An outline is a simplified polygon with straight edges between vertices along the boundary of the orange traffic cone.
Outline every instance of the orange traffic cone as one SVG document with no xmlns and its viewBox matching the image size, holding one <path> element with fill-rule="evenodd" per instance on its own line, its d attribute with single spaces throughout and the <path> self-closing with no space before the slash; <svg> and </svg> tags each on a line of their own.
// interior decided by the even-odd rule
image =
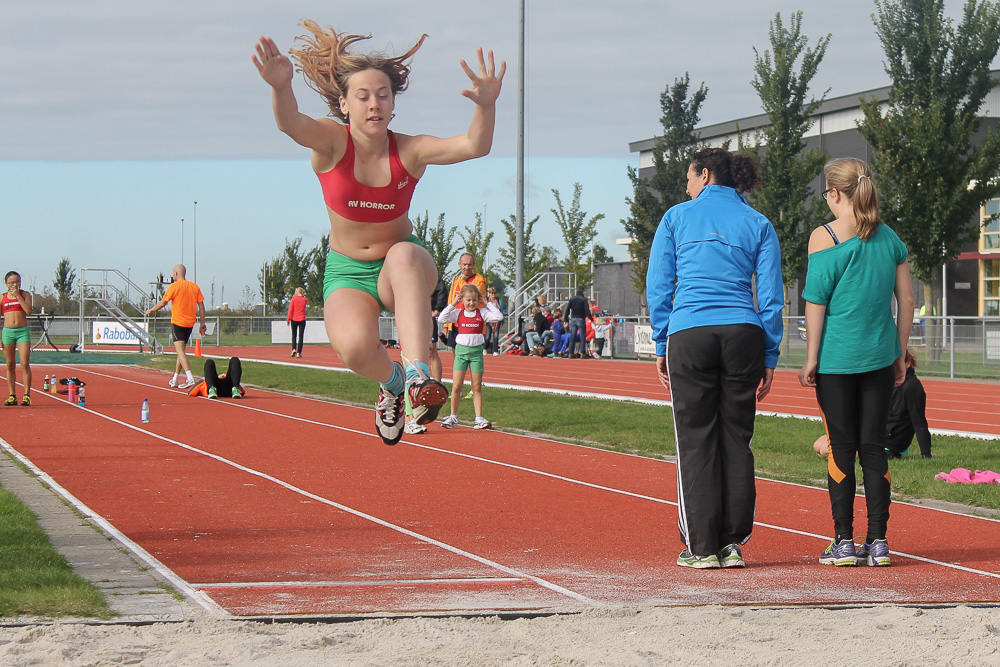
<svg viewBox="0 0 1000 667">
<path fill-rule="evenodd" d="M 202 356 L 201 347 L 201 338 L 197 338 L 195 344 L 195 349 L 194 356 L 196 357 L 200 357 Z"/>
</svg>

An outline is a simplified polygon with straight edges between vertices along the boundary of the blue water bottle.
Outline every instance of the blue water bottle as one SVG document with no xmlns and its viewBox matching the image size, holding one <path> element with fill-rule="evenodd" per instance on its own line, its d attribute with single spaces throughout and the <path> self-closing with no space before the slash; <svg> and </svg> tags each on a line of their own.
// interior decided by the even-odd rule
<svg viewBox="0 0 1000 667">
<path fill-rule="evenodd" d="M 141 411 L 141 423 L 145 424 L 149 422 L 149 408 L 148 399 L 144 399 L 142 404 Z"/>
<path fill-rule="evenodd" d="M 77 394 L 78 398 L 78 405 L 81 407 L 85 407 L 85 387 L 82 383 L 79 387 Z"/>
</svg>

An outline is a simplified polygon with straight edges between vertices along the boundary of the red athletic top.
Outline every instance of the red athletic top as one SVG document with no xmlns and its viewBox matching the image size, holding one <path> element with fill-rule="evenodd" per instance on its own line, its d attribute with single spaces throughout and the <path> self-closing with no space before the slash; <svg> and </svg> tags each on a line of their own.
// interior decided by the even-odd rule
<svg viewBox="0 0 1000 667">
<path fill-rule="evenodd" d="M 0 300 L 0 308 L 2 308 L 2 312 L 5 314 L 9 312 L 24 311 L 18 300 L 9 298 L 8 292 L 4 292 L 3 295 L 2 300 Z"/>
<path fill-rule="evenodd" d="M 458 334 L 483 334 L 485 330 L 485 322 L 481 310 L 477 308 L 471 315 L 463 308 L 459 313 L 456 325 Z"/>
<path fill-rule="evenodd" d="M 304 296 L 296 295 L 291 298 L 289 305 L 288 314 L 286 319 L 286 323 L 293 321 L 300 322 L 306 320 L 306 316 L 307 298 Z"/>
<path fill-rule="evenodd" d="M 374 223 L 389 222 L 407 214 L 418 179 L 411 176 L 404 167 L 399 157 L 396 141 L 392 132 L 388 132 L 389 143 L 390 183 L 383 187 L 368 186 L 357 182 L 354 173 L 354 150 L 353 141 L 348 129 L 346 150 L 343 157 L 330 171 L 318 174 L 326 204 L 341 217 L 353 221 Z"/>
</svg>

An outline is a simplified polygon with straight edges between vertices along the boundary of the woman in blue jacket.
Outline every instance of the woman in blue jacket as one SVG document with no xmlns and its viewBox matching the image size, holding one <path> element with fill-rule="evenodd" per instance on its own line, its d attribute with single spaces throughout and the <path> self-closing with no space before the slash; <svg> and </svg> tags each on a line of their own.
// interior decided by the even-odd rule
<svg viewBox="0 0 1000 667">
<path fill-rule="evenodd" d="M 783 289 L 778 238 L 768 219 L 750 207 L 740 193 L 752 190 L 759 180 L 755 159 L 712 147 L 694 153 L 687 175 L 687 192 L 692 200 L 669 208 L 660 223 L 652 245 L 647 276 L 647 299 L 656 348 L 659 381 L 671 392 L 677 455 L 678 525 L 685 547 L 676 564 L 692 568 L 744 567 L 741 547 L 751 536 L 755 511 L 754 457 L 750 448 L 757 402 L 769 393 L 782 335 Z"/>
</svg>

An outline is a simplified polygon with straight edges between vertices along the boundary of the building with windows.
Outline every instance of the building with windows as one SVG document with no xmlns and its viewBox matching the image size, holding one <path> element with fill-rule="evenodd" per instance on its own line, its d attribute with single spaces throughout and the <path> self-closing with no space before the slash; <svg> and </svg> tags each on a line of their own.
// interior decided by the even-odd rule
<svg viewBox="0 0 1000 667">
<path fill-rule="evenodd" d="M 956 257 L 945 265 L 933 282 L 934 295 L 933 312 L 940 315 L 963 316 L 1000 316 L 1000 220 L 993 216 L 1000 215 L 1000 191 L 995 198 L 989 200 L 977 216 L 967 222 L 981 230 L 978 241 L 971 243 Z M 854 156 L 870 162 L 872 149 L 856 127 L 863 117 L 858 98 L 888 100 L 889 87 L 877 89 L 826 100 L 814 114 L 815 121 L 804 137 L 807 148 L 818 148 L 832 158 Z M 701 138 L 711 146 L 721 146 L 728 140 L 731 146 L 737 146 L 741 132 L 745 143 L 754 144 L 756 133 L 768 124 L 768 117 L 762 114 L 698 128 Z M 981 111 L 980 139 L 1000 124 L 1000 86 L 995 86 L 987 98 Z M 655 138 L 630 143 L 630 151 L 639 153 L 639 176 L 651 175 L 653 169 L 652 150 Z M 799 295 L 803 280 L 799 278 L 798 285 L 789 286 L 790 308 L 786 315 L 797 315 L 805 311 Z M 914 295 L 918 306 L 923 305 L 924 294 L 922 282 L 914 281 Z M 814 192 L 819 193 L 823 188 L 821 175 L 813 185 Z M 1000 77 L 1000 69 L 991 73 L 995 79 Z"/>
</svg>

